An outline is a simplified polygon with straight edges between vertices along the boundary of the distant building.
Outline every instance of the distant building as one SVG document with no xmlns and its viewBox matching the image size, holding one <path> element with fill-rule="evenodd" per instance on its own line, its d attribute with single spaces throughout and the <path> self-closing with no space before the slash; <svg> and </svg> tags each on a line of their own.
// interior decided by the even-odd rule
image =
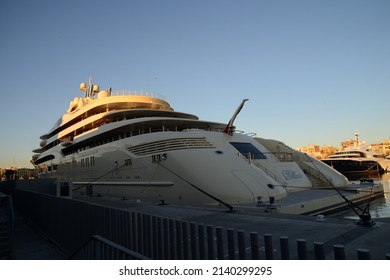
<svg viewBox="0 0 390 280">
<path fill-rule="evenodd" d="M 300 151 L 301 152 L 306 153 L 318 159 L 323 159 L 328 157 L 338 151 L 354 145 L 354 140 L 351 139 L 346 141 L 341 142 L 341 148 L 335 148 L 332 146 L 326 145 L 321 147 L 317 145 L 310 145 L 303 147 L 296 148 L 296 150 Z M 375 144 L 371 144 L 370 146 L 372 150 L 376 152 L 385 156 L 389 156 L 390 154 L 390 140 L 385 140 L 381 143 Z"/>
<path fill-rule="evenodd" d="M 383 143 L 384 147 L 383 148 L 384 151 L 386 156 L 389 156 L 390 154 L 390 140 L 385 140 Z"/>
<path fill-rule="evenodd" d="M 35 169 L 23 168 L 19 168 L 16 170 L 16 174 L 17 178 L 22 179 L 20 178 L 26 179 L 30 179 L 37 178 L 38 174 L 38 171 Z"/>
<path fill-rule="evenodd" d="M 372 150 L 380 154 L 383 154 L 385 156 L 389 156 L 390 154 L 390 140 L 384 140 L 382 143 L 374 144 L 371 145 Z"/>
<path fill-rule="evenodd" d="M 321 147 L 321 159 L 323 159 L 329 157 L 331 155 L 332 155 L 338 151 L 338 149 L 332 146 L 326 145 Z"/>
<path fill-rule="evenodd" d="M 309 146 L 302 147 L 295 149 L 297 150 L 304 153 L 308 154 L 316 158 L 321 158 L 321 151 L 320 146 L 316 145 L 307 145 Z"/>
<path fill-rule="evenodd" d="M 34 179 L 38 177 L 38 173 L 36 169 L 22 168 L 11 167 L 9 168 L 0 169 L 0 175 L 1 179 L 11 180 L 22 179 Z"/>
<path fill-rule="evenodd" d="M 355 142 L 355 140 L 351 139 L 341 142 L 341 149 L 344 149 L 348 147 L 354 146 Z"/>
</svg>

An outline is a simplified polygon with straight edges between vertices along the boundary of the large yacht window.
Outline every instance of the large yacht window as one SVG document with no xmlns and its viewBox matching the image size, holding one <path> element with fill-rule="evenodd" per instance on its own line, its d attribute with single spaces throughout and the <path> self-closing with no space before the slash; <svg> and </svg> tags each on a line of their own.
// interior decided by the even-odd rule
<svg viewBox="0 0 390 280">
<path fill-rule="evenodd" d="M 249 158 L 249 154 L 252 159 L 266 159 L 266 156 L 254 146 L 250 143 L 232 142 L 229 143 L 234 146 L 241 154 L 247 158 Z"/>
</svg>

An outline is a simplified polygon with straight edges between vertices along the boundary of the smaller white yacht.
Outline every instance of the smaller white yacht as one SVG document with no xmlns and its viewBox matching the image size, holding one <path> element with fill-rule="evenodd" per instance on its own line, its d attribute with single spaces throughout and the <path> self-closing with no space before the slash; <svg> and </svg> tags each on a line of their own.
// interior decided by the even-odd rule
<svg viewBox="0 0 390 280">
<path fill-rule="evenodd" d="M 355 134 L 355 138 L 352 145 L 345 148 L 328 157 L 329 158 L 321 160 L 326 163 L 338 171 L 346 176 L 364 175 L 377 174 L 382 174 L 386 172 L 390 171 L 390 159 L 384 157 L 384 156 L 377 153 L 372 150 L 370 146 L 366 145 L 364 141 L 360 141 L 358 132 L 356 130 Z"/>
</svg>

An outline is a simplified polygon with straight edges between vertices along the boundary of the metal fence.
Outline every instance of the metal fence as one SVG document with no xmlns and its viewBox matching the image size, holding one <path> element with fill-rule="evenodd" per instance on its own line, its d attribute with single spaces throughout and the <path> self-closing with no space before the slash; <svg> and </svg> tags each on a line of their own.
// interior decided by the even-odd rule
<svg viewBox="0 0 390 280">
<path fill-rule="evenodd" d="M 247 232 L 240 230 L 184 221 L 124 210 L 33 192 L 18 190 L 13 190 L 15 208 L 40 229 L 44 234 L 67 254 L 73 258 L 104 259 L 131 258 L 120 254 L 125 251 L 130 254 L 134 252 L 136 258 L 161 259 L 271 259 L 346 259 L 346 254 L 344 245 L 335 244 L 332 248 L 319 241 L 308 245 L 305 239 L 291 240 L 286 236 L 274 237 L 270 234 L 260 235 L 256 232 Z M 97 235 L 108 241 L 107 243 L 120 249 L 113 254 L 113 249 L 101 249 L 103 245 L 97 245 L 90 238 Z M 370 259 L 370 252 L 365 249 L 357 249 L 354 259 Z M 390 254 L 386 254 L 382 259 L 390 259 Z M 97 252 L 91 253 L 99 248 Z M 75 253 L 85 251 L 81 254 Z M 105 252 L 109 254 L 101 255 Z"/>
<path fill-rule="evenodd" d="M 120 260 L 128 259 L 131 260 L 148 260 L 148 258 L 113 242 L 102 237 L 97 235 L 93 236 L 74 253 L 68 259 L 79 260 L 113 260 L 111 259 Z"/>
<path fill-rule="evenodd" d="M 14 232 L 14 213 L 12 197 L 0 192 L 0 259 L 9 259 L 11 255 L 12 251 L 13 240 Z"/>
</svg>

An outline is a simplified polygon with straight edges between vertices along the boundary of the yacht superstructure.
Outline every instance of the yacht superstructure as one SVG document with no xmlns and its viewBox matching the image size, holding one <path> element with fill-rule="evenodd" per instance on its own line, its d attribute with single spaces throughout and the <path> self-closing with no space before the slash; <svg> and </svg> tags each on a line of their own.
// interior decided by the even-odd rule
<svg viewBox="0 0 390 280">
<path fill-rule="evenodd" d="M 110 89 L 102 90 L 96 85 L 81 83 L 80 87 L 85 96 L 72 100 L 67 111 L 49 132 L 41 136 L 40 148 L 33 151 L 32 163 L 39 169 L 41 177 L 52 177 L 72 183 L 75 191 L 96 194 L 123 197 L 151 201 L 184 204 L 255 204 L 259 201 L 284 198 L 291 192 L 312 188 L 322 188 L 330 184 L 334 187 L 342 187 L 347 185 L 347 178 L 320 161 L 294 151 L 280 142 L 253 137 L 236 131 L 232 123 L 245 103 L 244 99 L 228 124 L 201 120 L 195 115 L 175 111 L 167 99 L 161 96 L 142 93 L 114 92 Z"/>
<path fill-rule="evenodd" d="M 373 151 L 370 146 L 366 145 L 364 141 L 359 141 L 359 134 L 356 130 L 354 139 L 352 145 L 340 150 L 322 161 L 334 168 L 343 174 L 347 176 L 363 175 L 376 174 L 381 174 L 390 170 L 390 160 L 379 154 Z"/>
</svg>

